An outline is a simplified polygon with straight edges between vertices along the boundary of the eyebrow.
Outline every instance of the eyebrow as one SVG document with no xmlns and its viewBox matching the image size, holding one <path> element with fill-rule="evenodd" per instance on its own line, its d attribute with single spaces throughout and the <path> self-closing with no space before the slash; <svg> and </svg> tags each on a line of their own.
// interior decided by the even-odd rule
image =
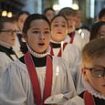
<svg viewBox="0 0 105 105">
<path fill-rule="evenodd" d="M 32 30 L 40 30 L 40 28 L 32 28 Z M 43 28 L 46 30 L 50 30 L 50 28 Z"/>
<path fill-rule="evenodd" d="M 61 23 L 65 24 L 66 22 L 65 21 L 61 21 Z M 53 22 L 56 23 L 60 23 L 57 21 Z"/>
<path fill-rule="evenodd" d="M 105 68 L 104 66 L 100 65 L 93 65 L 93 67 L 98 67 Z"/>
</svg>

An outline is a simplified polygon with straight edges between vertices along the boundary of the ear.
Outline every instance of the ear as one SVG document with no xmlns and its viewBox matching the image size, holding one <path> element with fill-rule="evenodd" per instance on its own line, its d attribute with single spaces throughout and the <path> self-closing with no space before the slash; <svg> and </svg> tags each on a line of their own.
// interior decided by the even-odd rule
<svg viewBox="0 0 105 105">
<path fill-rule="evenodd" d="M 87 71 L 84 67 L 82 70 L 82 74 L 84 79 L 87 80 L 87 74 L 86 76 L 87 72 L 86 74 Z"/>
<path fill-rule="evenodd" d="M 84 68 L 82 68 L 82 74 L 85 75 L 86 73 L 86 69 Z"/>
</svg>

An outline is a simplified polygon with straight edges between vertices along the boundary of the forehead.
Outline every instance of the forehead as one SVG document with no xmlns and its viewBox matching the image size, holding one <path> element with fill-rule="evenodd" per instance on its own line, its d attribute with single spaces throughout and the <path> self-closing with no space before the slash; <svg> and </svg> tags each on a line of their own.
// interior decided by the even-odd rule
<svg viewBox="0 0 105 105">
<path fill-rule="evenodd" d="M 46 14 L 54 13 L 55 12 L 51 10 L 47 10 L 49 11 L 46 11 Z"/>
<path fill-rule="evenodd" d="M 3 25 L 3 27 L 8 29 L 12 29 L 16 28 L 16 23 L 14 22 L 5 22 Z"/>
<path fill-rule="evenodd" d="M 105 32 L 105 24 L 101 26 L 100 29 L 101 30 L 103 31 L 104 30 Z"/>
<path fill-rule="evenodd" d="M 52 22 L 56 22 L 54 23 L 58 22 L 62 22 L 67 23 L 66 19 L 64 17 L 60 16 L 56 17 L 55 18 Z"/>
<path fill-rule="evenodd" d="M 92 66 L 99 65 L 105 67 L 105 53 L 103 56 L 97 57 L 99 56 L 92 58 L 90 58 L 86 60 L 84 60 L 87 67 L 88 66 Z"/>
<path fill-rule="evenodd" d="M 44 28 L 42 29 L 47 28 L 49 29 L 50 27 L 47 21 L 46 21 L 42 19 L 39 19 L 31 21 L 30 27 L 33 28 L 31 27 L 38 28 Z"/>
</svg>

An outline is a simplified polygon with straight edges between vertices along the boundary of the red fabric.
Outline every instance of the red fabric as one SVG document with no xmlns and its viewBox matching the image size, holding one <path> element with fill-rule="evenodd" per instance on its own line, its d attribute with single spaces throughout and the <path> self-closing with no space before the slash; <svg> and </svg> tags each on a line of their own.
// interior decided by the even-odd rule
<svg viewBox="0 0 105 105">
<path fill-rule="evenodd" d="M 34 63 L 31 56 L 29 52 L 27 53 L 26 53 L 24 57 L 25 63 L 27 67 L 31 81 L 33 88 L 34 100 L 35 98 L 36 105 L 45 105 L 44 102 L 45 99 L 51 95 L 52 83 L 52 79 L 53 73 L 52 69 L 53 71 L 52 66 L 52 61 L 50 56 L 47 56 L 47 63 L 46 72 L 45 81 L 45 85 L 43 95 L 43 99 L 41 99 L 41 95 L 40 84 L 39 83 L 37 74 Z"/>
<path fill-rule="evenodd" d="M 85 103 L 85 105 L 95 105 L 94 98 L 93 97 L 89 92 L 85 91 L 83 96 Z"/>
<path fill-rule="evenodd" d="M 59 57 L 63 56 L 62 55 L 61 47 L 60 49 L 57 56 Z M 51 54 L 53 57 L 54 55 L 53 48 L 51 47 L 50 55 Z M 66 45 L 68 44 L 66 43 L 64 43 L 63 46 L 63 50 L 64 50 Z"/>
<path fill-rule="evenodd" d="M 74 39 L 75 33 L 76 32 L 73 32 L 69 34 L 70 40 L 71 38 L 70 43 L 72 44 Z"/>
</svg>

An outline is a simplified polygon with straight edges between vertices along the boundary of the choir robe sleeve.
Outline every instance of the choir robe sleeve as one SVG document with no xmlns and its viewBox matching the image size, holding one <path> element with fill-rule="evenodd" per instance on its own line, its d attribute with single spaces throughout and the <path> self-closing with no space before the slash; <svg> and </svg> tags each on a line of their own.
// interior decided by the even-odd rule
<svg viewBox="0 0 105 105">
<path fill-rule="evenodd" d="M 0 72 L 7 67 L 10 62 L 12 61 L 5 53 L 1 52 L 0 53 Z"/>
<path fill-rule="evenodd" d="M 76 87 L 76 90 L 79 90 L 77 88 L 79 87 L 80 89 L 80 86 L 78 86 L 80 82 L 81 79 L 80 78 L 81 73 L 80 75 L 81 71 L 80 73 L 81 69 L 81 55 L 80 51 L 76 46 L 71 44 L 67 44 L 67 45 L 64 50 L 63 54 L 63 58 L 64 58 L 69 67 L 69 72 L 71 72 L 71 73 L 75 87 Z"/>
<path fill-rule="evenodd" d="M 64 105 L 85 105 L 84 101 L 81 97 L 77 96 L 74 97 L 63 104 Z"/>
<path fill-rule="evenodd" d="M 58 104 L 56 105 L 62 104 L 68 100 L 74 97 L 75 95 L 76 97 L 76 92 L 73 81 L 71 74 L 68 69 L 69 69 L 67 64 L 66 64 L 65 60 L 60 57 L 58 58 L 59 57 L 55 57 L 54 59 L 53 57 L 53 65 L 54 63 L 53 68 L 54 68 L 53 77 L 53 83 L 52 90 L 52 94 L 49 98 L 48 96 L 49 99 L 46 100 L 45 103 L 50 104 Z M 57 58 L 59 59 L 57 60 L 56 58 Z"/>
<path fill-rule="evenodd" d="M 0 77 L 0 105 L 34 105 L 33 96 L 31 84 L 27 70 L 23 68 L 27 68 L 26 67 L 24 64 L 17 60 L 18 61 L 10 63 L 7 69 L 5 69 Z"/>
</svg>

